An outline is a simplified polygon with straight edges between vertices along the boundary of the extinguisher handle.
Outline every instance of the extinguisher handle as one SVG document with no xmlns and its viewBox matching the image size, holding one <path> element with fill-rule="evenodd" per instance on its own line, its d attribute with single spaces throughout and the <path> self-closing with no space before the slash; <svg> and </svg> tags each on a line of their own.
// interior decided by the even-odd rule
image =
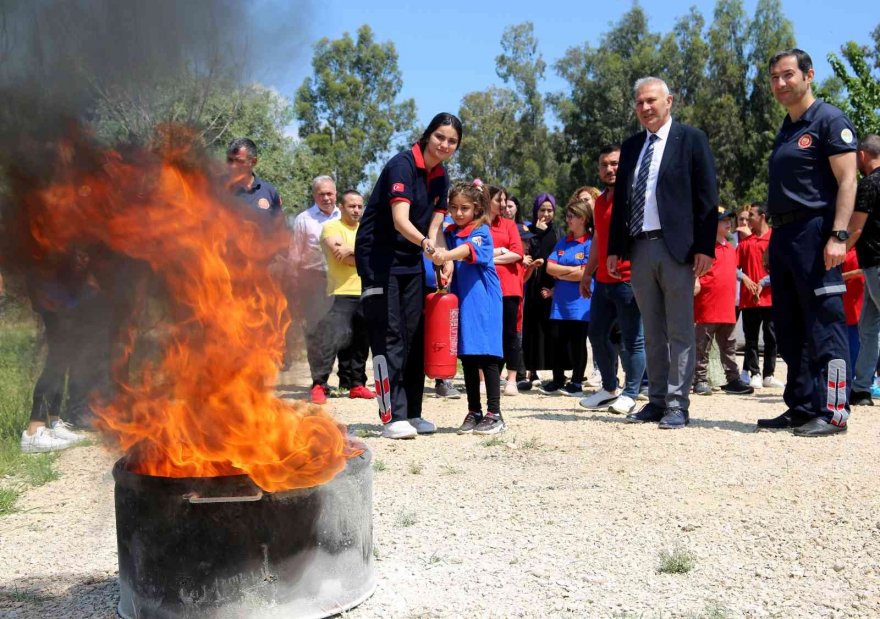
<svg viewBox="0 0 880 619">
<path fill-rule="evenodd" d="M 446 287 L 443 283 L 441 278 L 442 270 L 440 266 L 434 265 L 433 267 L 434 269 L 436 285 L 438 292 L 446 292 Z"/>
</svg>

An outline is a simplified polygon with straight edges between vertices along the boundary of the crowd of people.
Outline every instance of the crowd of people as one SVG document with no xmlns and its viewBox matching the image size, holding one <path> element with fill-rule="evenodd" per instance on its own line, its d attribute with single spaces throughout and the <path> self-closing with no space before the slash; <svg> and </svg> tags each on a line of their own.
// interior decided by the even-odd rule
<svg viewBox="0 0 880 619">
<path fill-rule="evenodd" d="M 706 133 L 672 118 L 673 96 L 664 80 L 648 76 L 634 83 L 634 112 L 643 129 L 620 144 L 601 147 L 596 167 L 601 187 L 579 187 L 561 208 L 551 192 L 537 195 L 526 218 L 519 200 L 499 185 L 476 180 L 451 183 L 443 166 L 462 145 L 463 128 L 459 118 L 445 112 L 434 117 L 416 144 L 387 161 L 366 201 L 355 189 L 343 192 L 339 201 L 333 178 L 319 175 L 312 184 L 314 204 L 293 219 L 286 288 L 294 315 L 301 316 L 311 380 L 309 399 L 319 405 L 334 395 L 377 400 L 385 438 L 403 439 L 436 432 L 436 425 L 422 416 L 425 380 L 423 331 L 425 294 L 447 284 L 459 299 L 458 349 L 467 398 L 459 433 L 492 434 L 506 430 L 500 402 L 528 391 L 577 397 L 581 407 L 621 414 L 630 423 L 656 423 L 659 429 L 678 429 L 690 424 L 691 395 L 710 396 L 709 351 L 716 344 L 724 376 L 720 391 L 744 396 L 762 388 L 784 388 L 785 412 L 756 422 L 759 428 L 792 428 L 797 436 L 826 436 L 847 430 L 851 405 L 871 405 L 880 344 L 880 135 L 857 136 L 843 112 L 812 95 L 813 63 L 804 51 L 790 48 L 774 56 L 768 64 L 772 92 L 787 113 L 770 155 L 768 200 L 733 209 L 719 204 L 714 161 Z M 255 208 L 280 213 L 281 199 L 271 184 L 253 174 L 258 155 L 255 143 L 243 138 L 229 145 L 227 162 L 241 180 L 234 191 Z M 57 433 L 26 431 L 21 438 L 24 451 L 55 448 L 43 436 L 62 442 L 68 429 L 60 425 Z M 737 364 L 735 326 L 740 319 L 745 342 L 742 368 Z M 434 389 L 440 396 L 460 398 L 452 383 L 438 379 Z M 775 377 L 777 353 L 787 362 L 786 381 Z M 367 385 L 366 362 L 371 351 L 375 392 Z M 330 372 L 338 360 L 338 389 L 329 386 Z M 54 408 L 47 420 L 59 419 Z"/>
</svg>

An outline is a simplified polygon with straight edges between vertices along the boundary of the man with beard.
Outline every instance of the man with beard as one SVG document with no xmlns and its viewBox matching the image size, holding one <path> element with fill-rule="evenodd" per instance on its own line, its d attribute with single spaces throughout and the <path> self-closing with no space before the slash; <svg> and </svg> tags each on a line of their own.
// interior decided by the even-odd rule
<svg viewBox="0 0 880 619">
<path fill-rule="evenodd" d="M 758 427 L 784 428 L 793 427 L 795 436 L 826 436 L 846 431 L 849 412 L 847 387 L 851 377 L 848 336 L 842 296 L 846 290 L 840 267 L 846 256 L 849 224 L 856 195 L 856 139 L 852 123 L 840 110 L 814 97 L 811 86 L 814 75 L 811 58 L 801 49 L 789 49 L 775 55 L 768 64 L 773 95 L 788 111 L 776 138 L 769 162 L 768 213 L 772 230 L 768 254 L 773 293 L 773 315 L 779 351 L 787 365 L 787 380 L 783 397 L 788 410 L 776 418 L 758 420 Z"/>
<path fill-rule="evenodd" d="M 589 410 L 608 410 L 613 413 L 628 414 L 634 411 L 645 366 L 644 338 L 641 315 L 632 290 L 629 263 L 625 261 L 618 261 L 618 277 L 613 277 L 607 270 L 608 239 L 620 153 L 618 144 L 601 148 L 599 156 L 599 177 L 604 187 L 603 193 L 595 200 L 594 215 L 595 230 L 589 258 L 580 286 L 581 296 L 592 298 L 589 337 L 595 360 L 602 377 L 602 387 L 595 393 L 580 400 L 579 404 Z M 621 335 L 620 355 L 625 377 L 623 392 L 618 394 L 617 367 L 617 349 L 610 336 L 615 320 L 619 327 Z M 595 285 L 591 292 L 591 283 L 595 277 Z"/>
</svg>

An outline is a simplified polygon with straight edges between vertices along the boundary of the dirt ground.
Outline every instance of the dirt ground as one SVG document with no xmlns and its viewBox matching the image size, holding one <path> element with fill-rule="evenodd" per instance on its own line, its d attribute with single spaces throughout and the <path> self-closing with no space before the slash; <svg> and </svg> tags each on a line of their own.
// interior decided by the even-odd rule
<svg viewBox="0 0 880 619">
<path fill-rule="evenodd" d="M 750 397 L 721 394 L 692 398 L 692 425 L 681 431 L 660 431 L 653 425 L 626 425 L 620 416 L 580 409 L 575 398 L 543 396 L 535 392 L 501 400 L 509 431 L 493 439 L 454 434 L 466 411 L 465 401 L 437 399 L 429 387 L 424 415 L 438 423 L 438 434 L 397 442 L 381 439 L 374 402 L 332 398 L 328 408 L 367 443 L 374 456 L 374 538 L 378 587 L 372 597 L 344 615 L 353 619 L 376 617 L 880 617 L 880 487 L 878 483 L 880 416 L 873 408 L 854 409 L 848 434 L 822 439 L 797 438 L 785 431 L 755 432 L 754 420 L 782 412 L 781 390 L 765 389 Z M 114 617 L 118 594 L 111 466 L 115 456 L 93 445 L 69 450 L 59 460 L 62 479 L 30 491 L 19 501 L 20 512 L 0 519 L 0 617 Z M 692 558 L 694 567 L 686 573 L 660 573 L 662 551 L 674 551 Z M 305 398 L 306 374 L 301 367 L 282 378 L 283 397 Z"/>
</svg>

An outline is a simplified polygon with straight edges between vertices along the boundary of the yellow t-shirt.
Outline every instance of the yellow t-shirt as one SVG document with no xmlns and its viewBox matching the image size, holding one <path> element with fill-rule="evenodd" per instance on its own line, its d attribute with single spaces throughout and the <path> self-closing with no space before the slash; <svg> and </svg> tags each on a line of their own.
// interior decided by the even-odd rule
<svg viewBox="0 0 880 619">
<path fill-rule="evenodd" d="M 360 278 L 356 271 L 356 267 L 347 265 L 337 260 L 325 245 L 324 240 L 328 237 L 334 236 L 342 239 L 343 244 L 354 247 L 358 226 L 349 227 L 343 223 L 341 219 L 336 219 L 325 223 L 322 229 L 320 240 L 327 264 L 327 295 L 345 295 L 360 296 L 362 287 Z"/>
</svg>

